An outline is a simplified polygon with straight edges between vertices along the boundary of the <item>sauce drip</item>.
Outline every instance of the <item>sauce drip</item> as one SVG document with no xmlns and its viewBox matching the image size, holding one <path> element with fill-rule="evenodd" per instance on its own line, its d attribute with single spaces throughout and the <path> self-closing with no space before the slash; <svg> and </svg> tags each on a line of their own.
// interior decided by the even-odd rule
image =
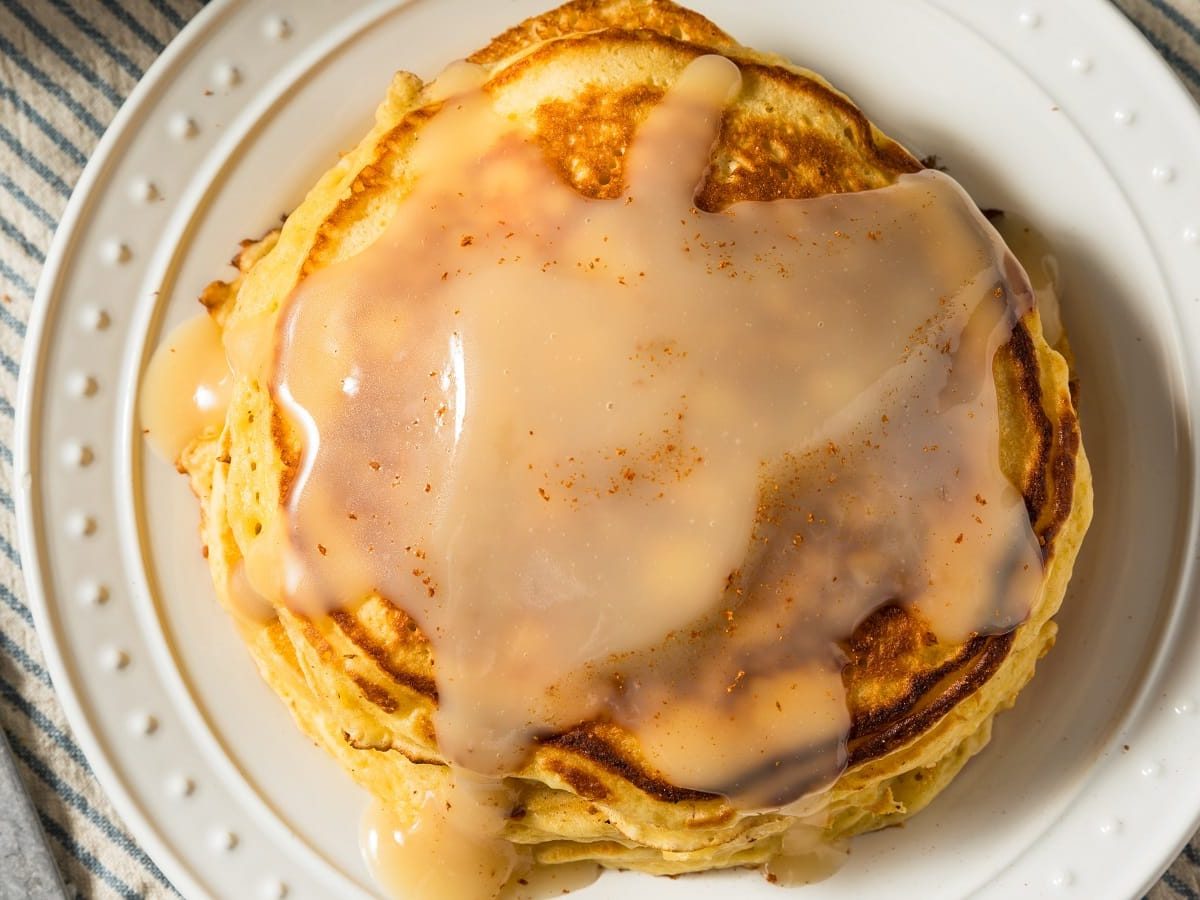
<svg viewBox="0 0 1200 900">
<path fill-rule="evenodd" d="M 1035 295 L 1045 339 L 1050 346 L 1057 348 L 1064 334 L 1059 300 L 1062 294 L 1061 273 L 1059 263 L 1047 238 L 1027 220 L 1019 215 L 1006 211 L 997 215 L 993 223 L 1009 248 L 1020 262 L 1029 279 Z"/>
<path fill-rule="evenodd" d="M 414 816 L 403 818 L 375 801 L 363 818 L 361 842 L 368 866 L 379 884 L 396 897 L 431 898 L 438 900 L 493 900 L 518 870 L 524 870 L 529 864 L 516 847 L 501 836 L 508 796 L 502 788 L 459 772 L 444 790 L 428 790 Z"/>
<path fill-rule="evenodd" d="M 143 380 L 138 409 L 144 435 L 157 454 L 174 463 L 190 443 L 207 430 L 217 432 L 222 428 L 232 392 L 232 373 L 226 359 L 220 330 L 210 316 L 202 313 L 185 321 L 171 330 L 152 356 Z"/>
<path fill-rule="evenodd" d="M 824 830 L 820 825 L 801 822 L 790 827 L 782 836 L 780 852 L 763 865 L 764 876 L 772 883 L 784 886 L 796 886 L 818 882 L 829 878 L 841 868 L 850 852 L 844 841 L 833 845 L 825 838 Z"/>
<path fill-rule="evenodd" d="M 742 203 L 713 214 L 691 203 L 724 105 L 741 83 L 736 66 L 718 56 L 695 61 L 639 130 L 628 156 L 625 194 L 617 200 L 586 200 L 558 180 L 533 146 L 494 113 L 482 90 L 455 95 L 422 134 L 415 187 L 381 238 L 359 255 L 315 273 L 299 285 L 285 310 L 274 386 L 279 403 L 304 436 L 305 452 L 288 505 L 286 600 L 301 610 L 325 611 L 377 591 L 412 614 L 434 646 L 439 697 L 436 725 L 440 749 L 453 764 L 493 777 L 516 771 L 536 738 L 596 717 L 615 720 L 636 734 L 653 764 L 677 785 L 719 793 L 745 808 L 780 807 L 828 784 L 842 771 L 848 720 L 838 643 L 880 605 L 900 601 L 917 611 L 941 640 L 1010 629 L 1024 619 L 1041 583 L 1041 559 L 1021 497 L 1000 471 L 992 357 L 1033 299 L 1017 264 L 956 182 L 937 172 L 917 173 L 881 190 L 809 200 Z"/>
</svg>

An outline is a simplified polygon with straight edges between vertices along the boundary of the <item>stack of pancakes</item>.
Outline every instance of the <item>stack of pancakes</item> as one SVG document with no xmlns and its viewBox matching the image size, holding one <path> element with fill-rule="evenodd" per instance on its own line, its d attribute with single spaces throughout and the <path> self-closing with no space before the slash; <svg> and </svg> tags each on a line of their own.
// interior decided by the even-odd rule
<svg viewBox="0 0 1200 900">
<path fill-rule="evenodd" d="M 737 201 L 808 197 L 882 187 L 922 167 L 906 150 L 879 132 L 849 100 L 813 73 L 739 45 L 705 19 L 664 0 L 579 0 L 510 29 L 469 59 L 488 71 L 484 87 L 499 112 L 518 121 L 555 171 L 585 197 L 620 197 L 625 153 L 636 129 L 690 61 L 703 54 L 723 54 L 741 67 L 744 87 L 727 110 L 695 203 L 713 211 Z M 1027 620 L 1011 633 L 974 637 L 961 644 L 938 642 L 917 614 L 897 604 L 877 609 L 845 642 L 844 680 L 851 716 L 847 767 L 828 793 L 824 833 L 831 840 L 897 823 L 925 806 L 988 741 L 994 713 L 1011 705 L 1056 636 L 1053 621 L 1091 514 L 1091 484 L 1064 357 L 1046 343 L 1036 309 L 1024 317 L 993 362 L 1001 425 L 998 450 L 1002 471 L 1022 493 L 1045 559 L 1045 586 Z M 278 410 L 267 379 L 240 376 L 223 430 L 203 435 L 179 459 L 203 505 L 202 536 L 217 592 L 235 615 L 263 676 L 289 706 L 299 726 L 338 760 L 361 785 L 402 816 L 449 777 L 432 729 L 439 695 L 430 644 L 410 615 L 383 596 L 345 597 L 343 610 L 313 618 L 281 606 L 265 616 L 250 616 L 237 598 L 240 562 L 260 535 L 283 515 L 301 456 L 301 440 Z M 671 784 L 654 770 L 630 735 L 608 722 L 583 722 L 541 742 L 511 782 L 517 797 L 505 833 L 545 864 L 590 858 L 608 866 L 668 874 L 761 863 L 779 851 L 783 833 L 795 820 L 778 812 L 738 811 L 723 798 Z M 201 299 L 221 328 L 278 316 L 293 289 L 306 275 L 361 251 L 380 235 L 413 186 L 408 159 L 423 129 L 440 108 L 439 92 L 409 73 L 397 74 L 366 138 L 319 181 L 281 230 L 242 248 L 236 279 L 212 284 Z"/>
</svg>

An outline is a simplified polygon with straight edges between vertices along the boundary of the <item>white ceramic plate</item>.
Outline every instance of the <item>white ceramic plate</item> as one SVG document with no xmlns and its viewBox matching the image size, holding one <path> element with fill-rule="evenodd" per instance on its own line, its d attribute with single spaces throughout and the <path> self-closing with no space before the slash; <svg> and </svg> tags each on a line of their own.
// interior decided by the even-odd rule
<svg viewBox="0 0 1200 900">
<path fill-rule="evenodd" d="M 1102 0 L 857 0 L 807 5 L 781 0 L 695 0 L 694 5 L 751 46 L 778 51 L 829 76 L 890 132 L 919 152 L 937 153 L 982 205 L 1019 210 L 1045 230 L 1059 253 L 1067 290 L 1065 313 L 1082 380 L 1085 439 L 1096 474 L 1097 515 L 1061 618 L 1061 639 L 1015 710 L 1001 717 L 992 744 L 936 803 L 908 826 L 860 839 L 842 873 L 802 892 L 805 899 L 885 897 L 1135 896 L 1163 870 L 1198 823 L 1200 778 L 1192 752 L 1200 740 L 1200 646 L 1194 586 L 1197 352 L 1200 347 L 1200 116 L 1152 49 Z M 70 203 L 41 282 L 22 372 L 18 449 L 23 558 L 40 633 L 69 719 L 101 780 L 134 832 L 185 896 L 347 898 L 371 892 L 355 840 L 362 795 L 298 733 L 255 671 L 213 598 L 197 547 L 195 506 L 181 477 L 144 453 L 132 418 L 139 375 L 164 330 L 194 312 L 197 292 L 224 269 L 238 239 L 263 233 L 363 131 L 394 69 L 404 66 L 426 77 L 551 0 L 340 3 L 215 2 L 185 30 L 145 77 L 104 138 Z M 671 881 L 610 872 L 579 898 L 781 897 L 753 872 Z"/>
</svg>

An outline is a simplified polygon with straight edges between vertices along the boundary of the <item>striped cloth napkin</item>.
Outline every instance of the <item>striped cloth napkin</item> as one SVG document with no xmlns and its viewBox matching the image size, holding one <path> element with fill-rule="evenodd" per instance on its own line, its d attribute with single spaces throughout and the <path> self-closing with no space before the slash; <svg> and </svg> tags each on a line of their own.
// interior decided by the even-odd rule
<svg viewBox="0 0 1200 900">
<path fill-rule="evenodd" d="M 12 437 L 18 364 L 34 291 L 56 224 L 90 153 L 119 106 L 152 61 L 203 4 L 200 0 L 0 0 L 0 367 L 0 608 L 0 724 L 11 746 L 69 890 L 82 897 L 158 898 L 177 895 L 173 887 L 122 824 L 94 777 L 63 716 L 42 659 L 25 594 L 15 536 Z M 1200 0 L 1114 0 L 1170 64 L 1195 97 L 1200 98 Z M 1179 897 L 1200 900 L 1200 841 L 1197 837 L 1148 895 L 1155 900 Z"/>
</svg>

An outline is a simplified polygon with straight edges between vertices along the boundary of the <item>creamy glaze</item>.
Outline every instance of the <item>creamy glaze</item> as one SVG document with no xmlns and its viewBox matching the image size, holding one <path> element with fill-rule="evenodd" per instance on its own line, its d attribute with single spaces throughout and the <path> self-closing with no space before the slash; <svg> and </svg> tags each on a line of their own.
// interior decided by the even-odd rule
<svg viewBox="0 0 1200 900">
<path fill-rule="evenodd" d="M 209 316 L 203 313 L 189 319 L 172 329 L 153 354 L 144 377 L 139 398 L 139 416 L 145 437 L 156 453 L 174 463 L 186 447 L 206 430 L 218 433 L 223 425 L 232 390 L 232 373 L 223 348 L 221 331 Z"/>
<path fill-rule="evenodd" d="M 1060 300 L 1063 289 L 1059 262 L 1046 236 L 1021 215 L 1006 211 L 996 216 L 993 223 L 1009 248 L 1019 260 L 1031 283 L 1039 310 L 1044 337 L 1050 346 L 1057 348 L 1064 334 L 1061 317 Z"/>
<path fill-rule="evenodd" d="M 510 881 L 500 893 L 498 900 L 557 900 L 563 895 L 585 887 L 597 880 L 601 873 L 601 867 L 591 860 L 565 863 L 539 864 Z"/>
<path fill-rule="evenodd" d="M 1041 582 L 1041 560 L 1021 498 L 999 470 L 992 356 L 1031 301 L 1028 286 L 997 237 L 954 181 L 934 171 L 905 177 L 893 188 L 814 200 L 742 203 L 720 213 L 699 212 L 691 201 L 723 105 L 739 85 L 735 66 L 715 56 L 694 63 L 641 129 L 630 152 L 623 198 L 587 201 L 556 179 L 532 145 L 507 129 L 480 91 L 457 95 L 423 134 L 418 184 L 382 237 L 360 255 L 310 276 L 294 293 L 286 313 L 274 389 L 307 444 L 289 505 L 290 603 L 326 610 L 376 590 L 413 614 L 434 646 L 439 694 L 437 738 L 449 761 L 495 776 L 517 770 L 535 738 L 596 717 L 611 717 L 637 734 L 653 763 L 675 784 L 723 793 L 744 807 L 780 806 L 831 781 L 841 771 L 848 722 L 838 646 L 869 613 L 887 601 L 909 604 L 947 641 L 1012 628 L 1024 618 Z"/>
<path fill-rule="evenodd" d="M 784 886 L 797 886 L 822 881 L 836 873 L 844 864 L 849 853 L 848 845 L 845 841 L 832 843 L 827 840 L 822 825 L 801 822 L 789 828 L 782 837 L 780 851 L 762 866 L 764 875 L 772 883 Z"/>
<path fill-rule="evenodd" d="M 439 900 L 493 900 L 514 875 L 528 868 L 528 857 L 500 835 L 511 798 L 503 787 L 459 771 L 444 790 L 427 792 L 414 815 L 403 816 L 375 801 L 363 818 L 361 842 L 367 863 L 378 883 L 394 897 Z"/>
<path fill-rule="evenodd" d="M 650 760 L 673 784 L 721 793 L 742 809 L 781 808 L 819 820 L 822 789 L 843 769 L 848 721 L 839 644 L 877 607 L 896 601 L 918 612 L 941 640 L 1006 631 L 1023 620 L 1041 585 L 1041 557 L 1020 496 L 1000 472 L 992 358 L 1033 300 L 1027 279 L 966 195 L 948 176 L 926 171 L 881 190 L 809 200 L 743 203 L 713 214 L 691 203 L 723 106 L 738 89 L 740 75 L 729 61 L 709 56 L 693 63 L 638 132 L 625 169 L 626 192 L 617 201 L 587 201 L 556 179 L 533 146 L 492 111 L 477 72 L 460 65 L 439 91 L 447 104 L 424 131 L 412 164 L 419 178 L 385 233 L 360 255 L 309 276 L 289 299 L 276 341 L 264 338 L 262 318 L 226 333 L 226 352 L 240 374 L 271 377 L 276 400 L 305 438 L 301 469 L 276 532 L 266 532 L 246 556 L 245 593 L 316 614 L 378 591 L 414 616 L 433 645 L 439 694 L 438 745 L 457 773 L 499 777 L 518 771 L 536 738 L 597 717 L 616 721 L 638 736 Z M 519 865 L 500 849 L 505 804 L 453 803 L 432 795 L 415 818 L 375 809 L 364 823 L 364 849 L 383 884 L 418 896 L 491 897 Z M 802 823 L 769 873 L 788 882 L 811 877 L 813 825 Z M 452 859 L 479 878 L 427 884 Z M 193 380 L 173 373 L 177 397 Z"/>
<path fill-rule="evenodd" d="M 224 593 L 227 606 L 239 627 L 252 630 L 277 618 L 275 607 L 253 587 L 247 574 L 245 560 L 239 560 L 230 571 Z"/>
</svg>

